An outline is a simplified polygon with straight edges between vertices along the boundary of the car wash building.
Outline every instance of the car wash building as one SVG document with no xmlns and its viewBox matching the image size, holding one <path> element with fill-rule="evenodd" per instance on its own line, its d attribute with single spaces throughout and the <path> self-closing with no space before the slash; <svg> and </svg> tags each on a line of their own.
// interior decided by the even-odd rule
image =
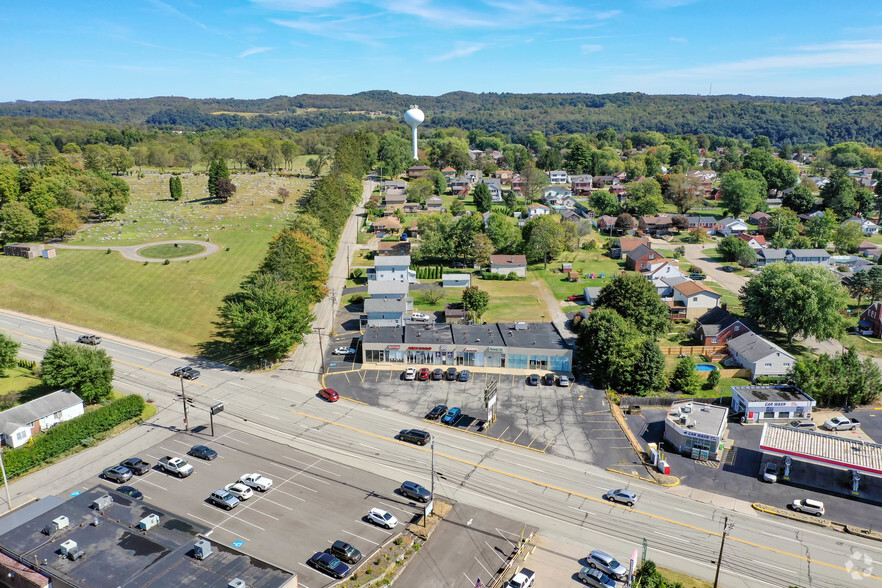
<svg viewBox="0 0 882 588">
<path fill-rule="evenodd" d="M 728 408 L 723 406 L 715 406 L 686 400 L 673 403 L 664 421 L 664 440 L 677 448 L 677 452 L 685 456 L 703 460 L 719 460 L 725 447 L 725 442 Z"/>
<path fill-rule="evenodd" d="M 775 385 L 773 386 L 735 386 L 731 387 L 732 397 L 732 411 L 736 413 L 743 413 L 742 423 L 761 423 L 767 421 L 781 421 L 799 419 L 811 419 L 813 408 L 817 402 L 796 386 L 788 385 Z"/>
</svg>

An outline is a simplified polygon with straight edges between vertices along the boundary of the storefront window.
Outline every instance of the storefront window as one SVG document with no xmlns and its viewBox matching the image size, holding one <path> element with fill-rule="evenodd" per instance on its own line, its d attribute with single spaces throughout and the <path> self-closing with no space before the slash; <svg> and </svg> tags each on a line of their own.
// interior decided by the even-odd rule
<svg viewBox="0 0 882 588">
<path fill-rule="evenodd" d="M 553 371 L 570 371 L 570 365 L 567 356 L 550 356 L 550 369 Z"/>
<path fill-rule="evenodd" d="M 506 355 L 506 363 L 507 367 L 515 369 L 528 369 L 528 359 L 526 355 Z"/>
<path fill-rule="evenodd" d="M 547 370 L 548 368 L 548 358 L 545 356 L 530 356 L 529 363 L 530 369 Z"/>
<path fill-rule="evenodd" d="M 765 419 L 772 419 L 776 416 L 775 415 L 774 411 L 766 411 L 765 413 L 764 411 L 762 418 Z"/>
</svg>

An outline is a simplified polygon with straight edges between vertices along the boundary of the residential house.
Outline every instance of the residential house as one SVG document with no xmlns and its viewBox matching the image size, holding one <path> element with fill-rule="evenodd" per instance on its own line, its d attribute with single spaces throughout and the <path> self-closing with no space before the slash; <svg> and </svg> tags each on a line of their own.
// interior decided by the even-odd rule
<svg viewBox="0 0 882 588">
<path fill-rule="evenodd" d="M 409 315 L 413 310 L 413 300 L 409 297 L 403 298 L 369 298 L 364 301 L 364 309 L 365 315 L 362 321 L 362 326 L 392 327 L 403 326 L 406 322 Z"/>
<path fill-rule="evenodd" d="M 579 214 L 572 210 L 566 209 L 561 211 L 560 210 L 561 217 L 561 221 L 578 223 L 585 219 Z"/>
<path fill-rule="evenodd" d="M 408 229 L 408 235 L 411 239 L 419 237 L 419 228 L 418 221 L 414 220 Z"/>
<path fill-rule="evenodd" d="M 773 343 L 754 333 L 750 332 L 729 340 L 727 344 L 730 355 L 742 367 L 751 371 L 752 380 L 762 376 L 778 377 L 785 376 L 795 363 L 795 358 Z"/>
<path fill-rule="evenodd" d="M 763 249 L 767 246 L 766 240 L 764 236 L 760 234 L 753 235 L 743 234 L 739 234 L 734 236 L 735 237 L 748 243 L 749 246 L 756 251 Z"/>
<path fill-rule="evenodd" d="M 381 187 L 381 192 L 386 193 L 392 191 L 397 191 L 402 192 L 406 191 L 407 186 L 407 182 L 403 180 L 387 180 L 389 181 L 384 181 Z"/>
<path fill-rule="evenodd" d="M 496 178 L 484 178 L 480 181 L 487 186 L 490 192 L 492 202 L 498 203 L 503 202 L 501 179 Z"/>
<path fill-rule="evenodd" d="M 67 389 L 54 392 L 0 412 L 0 439 L 5 446 L 13 448 L 22 446 L 38 433 L 49 429 L 59 423 L 67 421 L 84 414 L 84 402 L 74 393 Z"/>
<path fill-rule="evenodd" d="M 716 234 L 724 236 L 732 236 L 745 233 L 748 231 L 749 227 L 744 221 L 730 217 L 727 217 L 717 222 L 714 228 Z"/>
<path fill-rule="evenodd" d="M 641 270 L 641 274 L 645 276 L 649 280 L 654 282 L 663 278 L 682 277 L 685 275 L 680 269 L 678 260 L 674 259 L 664 259 L 654 263 L 650 263 L 645 269 Z"/>
<path fill-rule="evenodd" d="M 471 185 L 469 178 L 458 176 L 449 180 L 448 184 L 453 195 L 464 195 L 469 193 Z"/>
<path fill-rule="evenodd" d="M 500 179 L 503 184 L 510 184 L 514 173 L 510 170 L 499 169 L 492 175 L 496 178 Z"/>
<path fill-rule="evenodd" d="M 672 217 L 668 216 L 642 216 L 639 222 L 638 228 L 648 234 L 652 235 L 667 234 L 673 226 L 672 221 Z"/>
<path fill-rule="evenodd" d="M 405 215 L 410 215 L 419 214 L 423 210 L 422 206 L 418 203 L 406 203 L 402 206 L 402 210 Z"/>
<path fill-rule="evenodd" d="M 712 216 L 687 216 L 687 220 L 689 224 L 688 228 L 691 229 L 704 228 L 709 232 L 713 230 L 717 222 L 716 218 Z"/>
<path fill-rule="evenodd" d="M 856 223 L 860 226 L 861 230 L 865 236 L 871 236 L 879 233 L 880 227 L 868 219 L 855 216 L 848 219 L 841 224 L 844 226 L 848 223 Z"/>
<path fill-rule="evenodd" d="M 580 175 L 573 175 L 569 176 L 570 186 L 573 194 L 580 195 L 591 194 L 593 182 L 593 177 L 588 174 L 582 174 Z"/>
<path fill-rule="evenodd" d="M 589 305 L 594 305 L 600 293 L 600 291 L 604 288 L 600 287 L 584 287 L 583 291 L 586 302 Z"/>
<path fill-rule="evenodd" d="M 600 176 L 594 176 L 592 180 L 593 189 L 602 189 L 606 186 L 613 185 L 617 185 L 620 183 L 617 177 L 610 175 L 602 175 Z"/>
<path fill-rule="evenodd" d="M 757 251 L 757 267 L 776 262 L 787 262 L 786 254 L 788 250 L 782 249 L 764 249 Z"/>
<path fill-rule="evenodd" d="M 409 255 L 405 255 L 397 256 L 390 255 L 374 257 L 375 266 L 372 273 L 369 267 L 369 278 L 380 281 L 396 281 L 410 283 L 416 283 L 416 274 L 415 270 L 410 269 L 411 259 Z"/>
<path fill-rule="evenodd" d="M 873 336 L 882 338 L 882 302 L 874 302 L 860 314 L 859 328 L 863 330 L 872 330 Z"/>
<path fill-rule="evenodd" d="M 521 277 L 526 277 L 526 270 L 527 264 L 525 255 L 490 255 L 490 273 L 506 275 L 513 273 Z"/>
<path fill-rule="evenodd" d="M 817 264 L 825 266 L 830 266 L 831 255 L 826 251 L 822 249 L 787 249 L 785 259 L 789 263 L 794 263 Z"/>
<path fill-rule="evenodd" d="M 426 177 L 430 169 L 428 166 L 422 165 L 413 165 L 407 169 L 406 173 L 407 173 L 408 178 L 413 179 L 423 178 Z"/>
<path fill-rule="evenodd" d="M 858 249 L 858 254 L 865 257 L 875 258 L 874 259 L 879 257 L 880 249 L 880 245 L 868 241 L 864 241 L 859 244 Z"/>
<path fill-rule="evenodd" d="M 396 190 L 394 191 L 388 191 L 384 194 L 383 199 L 383 205 L 387 207 L 396 206 L 401 206 L 405 204 L 407 200 L 407 196 L 405 192 Z"/>
<path fill-rule="evenodd" d="M 466 288 L 471 286 L 471 274 L 467 273 L 444 273 L 442 276 L 442 287 L 447 288 Z"/>
<path fill-rule="evenodd" d="M 572 206 L 576 203 L 572 196 L 572 192 L 567 187 L 561 186 L 551 186 L 543 190 L 543 202 L 550 206 Z"/>
<path fill-rule="evenodd" d="M 718 306 L 711 309 L 696 319 L 695 337 L 701 345 L 722 345 L 738 336 L 755 331 L 755 325 L 747 319 L 737 318 L 725 309 Z"/>
<path fill-rule="evenodd" d="M 685 319 L 691 319 L 700 316 L 706 313 L 708 309 L 714 308 L 718 306 L 722 295 L 712 290 L 700 282 L 689 281 L 678 284 L 673 287 L 673 308 L 685 308 Z"/>
<path fill-rule="evenodd" d="M 537 203 L 533 203 L 528 206 L 528 211 L 530 219 L 536 217 L 543 215 L 547 215 L 551 213 L 551 208 L 545 205 Z"/>
<path fill-rule="evenodd" d="M 448 182 L 456 176 L 456 169 L 450 166 L 446 166 L 440 170 L 442 174 Z"/>
<path fill-rule="evenodd" d="M 473 149 L 469 149 L 468 153 L 469 157 L 472 161 L 476 161 L 479 158 L 484 155 L 484 151 L 483 150 Z"/>
<path fill-rule="evenodd" d="M 402 227 L 401 223 L 397 217 L 393 216 L 384 216 L 373 221 L 372 228 L 377 237 L 382 239 L 388 235 L 400 234 Z"/>
<path fill-rule="evenodd" d="M 692 281 L 687 277 L 682 275 L 680 276 L 662 277 L 652 281 L 653 285 L 656 289 L 658 296 L 664 300 L 672 300 L 674 287 L 685 282 Z M 685 316 L 685 308 L 683 311 Z"/>
<path fill-rule="evenodd" d="M 758 211 L 748 216 L 747 222 L 756 226 L 757 232 L 764 235 L 768 232 L 773 217 L 769 213 Z"/>
<path fill-rule="evenodd" d="M 430 212 L 443 212 L 443 201 L 441 197 L 437 196 L 433 196 L 428 198 L 426 202 L 426 209 Z"/>
<path fill-rule="evenodd" d="M 645 237 L 623 237 L 618 240 L 619 242 L 618 247 L 613 249 L 611 252 L 611 257 L 617 259 L 628 256 L 628 254 L 642 245 L 651 248 L 649 239 Z"/>
<path fill-rule="evenodd" d="M 647 269 L 650 265 L 666 259 L 663 255 L 655 251 L 647 245 L 640 245 L 626 254 L 626 269 L 636 271 L 641 271 Z"/>
<path fill-rule="evenodd" d="M 615 224 L 617 217 L 608 215 L 604 215 L 596 218 L 596 225 L 599 232 L 607 232 L 609 235 L 613 230 L 617 231 Z"/>
<path fill-rule="evenodd" d="M 477 168 L 472 170 L 465 170 L 463 174 L 464 177 L 467 178 L 472 186 L 476 185 L 482 181 L 483 177 L 483 172 Z"/>
<path fill-rule="evenodd" d="M 376 256 L 393 255 L 410 255 L 411 247 L 411 243 L 408 241 L 382 241 L 377 244 Z"/>
<path fill-rule="evenodd" d="M 551 184 L 558 185 L 568 184 L 568 173 L 564 170 L 552 170 L 547 172 L 548 177 Z"/>
<path fill-rule="evenodd" d="M 523 196 L 524 196 L 524 179 L 518 174 L 514 174 L 511 179 L 511 190 Z"/>
</svg>

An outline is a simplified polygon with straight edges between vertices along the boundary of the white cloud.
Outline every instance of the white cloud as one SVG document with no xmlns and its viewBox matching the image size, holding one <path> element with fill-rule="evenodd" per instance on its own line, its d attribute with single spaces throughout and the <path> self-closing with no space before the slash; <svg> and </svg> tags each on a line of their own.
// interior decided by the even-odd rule
<svg viewBox="0 0 882 588">
<path fill-rule="evenodd" d="M 688 43 L 687 39 L 683 37 L 672 37 L 669 37 L 669 40 L 676 43 Z"/>
<path fill-rule="evenodd" d="M 273 49 L 270 47 L 253 47 L 242 52 L 237 56 L 240 58 L 248 57 L 249 56 L 266 52 Z"/>
<path fill-rule="evenodd" d="M 337 6 L 346 0 L 250 0 L 254 3 L 272 9 L 299 12 L 316 12 Z"/>
<path fill-rule="evenodd" d="M 449 27 L 460 26 L 495 26 L 499 24 L 472 15 L 456 7 L 447 7 L 441 8 L 433 6 L 428 0 L 385 0 L 382 5 L 389 12 L 417 17 L 435 24 Z"/>
<path fill-rule="evenodd" d="M 603 50 L 603 45 L 595 44 L 583 44 L 580 48 L 582 53 L 585 54 L 591 53 Z"/>
<path fill-rule="evenodd" d="M 337 40 L 342 40 L 361 43 L 376 46 L 381 45 L 378 40 L 381 36 L 389 36 L 373 33 L 353 32 L 351 23 L 379 16 L 375 14 L 371 14 L 331 20 L 318 17 L 314 18 L 304 18 L 295 20 L 269 19 L 272 23 L 316 36 Z M 368 30 L 360 25 L 357 30 L 361 31 Z"/>
<path fill-rule="evenodd" d="M 593 15 L 595 19 L 603 20 L 611 18 L 617 16 L 623 12 L 620 10 L 609 10 L 607 11 L 599 12 Z"/>
<path fill-rule="evenodd" d="M 471 55 L 483 49 L 486 45 L 482 43 L 471 43 L 457 42 L 456 48 L 452 51 L 429 60 L 435 62 L 440 62 Z"/>
</svg>

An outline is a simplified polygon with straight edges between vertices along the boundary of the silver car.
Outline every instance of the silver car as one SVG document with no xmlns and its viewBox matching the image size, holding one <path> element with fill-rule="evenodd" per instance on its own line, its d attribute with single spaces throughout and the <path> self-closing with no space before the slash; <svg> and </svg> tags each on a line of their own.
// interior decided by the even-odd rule
<svg viewBox="0 0 882 588">
<path fill-rule="evenodd" d="M 630 507 L 634 505 L 637 501 L 637 496 L 635 492 L 625 489 L 609 490 L 604 497 L 611 502 L 616 502 L 625 504 Z"/>
<path fill-rule="evenodd" d="M 600 550 L 593 550 L 588 556 L 587 560 L 590 567 L 598 569 L 616 580 L 623 581 L 627 578 L 628 572 L 627 568 L 610 555 Z"/>
</svg>

